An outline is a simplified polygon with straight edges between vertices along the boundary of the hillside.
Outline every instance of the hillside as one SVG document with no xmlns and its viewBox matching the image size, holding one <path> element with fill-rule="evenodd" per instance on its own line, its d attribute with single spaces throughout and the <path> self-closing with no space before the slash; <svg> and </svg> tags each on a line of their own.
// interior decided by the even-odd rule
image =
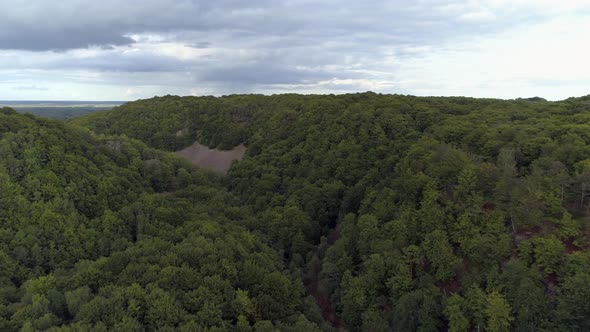
<svg viewBox="0 0 590 332">
<path fill-rule="evenodd" d="M 17 248 L 34 248 L 34 244 L 13 245 L 18 226 L 8 228 L 2 248 L 6 262 L 28 269 L 4 276 L 0 316 L 8 331 L 24 325 L 41 329 L 56 325 L 55 332 L 83 327 L 107 330 L 208 329 L 248 331 L 348 330 L 353 331 L 590 330 L 590 307 L 585 305 L 590 289 L 590 97 L 574 98 L 560 102 L 458 98 L 432 98 L 364 93 L 343 95 L 241 95 L 221 97 L 163 97 L 143 100 L 77 118 L 65 124 L 13 114 L 6 109 L 0 123 L 0 153 L 17 166 L 4 162 L 5 181 L 19 194 L 21 204 L 47 204 L 60 192 L 60 208 L 43 206 L 69 222 L 42 221 L 29 215 L 3 217 L 45 227 L 46 240 L 37 245 L 49 257 L 28 262 L 18 260 L 33 256 Z M 195 167 L 171 154 L 197 143 L 225 151 L 243 144 L 247 147 L 243 160 L 234 162 L 225 177 Z M 61 234 L 80 225 L 97 239 L 112 238 L 117 244 L 97 244 L 73 257 L 50 256 L 58 248 L 76 248 L 92 241 L 59 244 Z M 54 196 L 44 194 L 43 180 L 29 180 L 28 155 L 41 156 L 36 171 L 55 173 Z M 72 177 L 67 169 L 51 169 L 52 160 L 67 160 L 62 154 L 68 151 L 88 175 Z M 120 224 L 106 236 L 102 227 L 115 222 Z M 43 137 L 41 128 L 50 128 L 50 138 Z M 13 124 L 22 122 L 28 132 Z M 82 295 L 88 300 L 72 303 Z M 2 206 L 19 206 L 11 201 Z M 36 150 L 25 153 L 31 144 Z"/>
<path fill-rule="evenodd" d="M 284 273 L 280 256 L 242 226 L 252 216 L 248 210 L 240 207 L 238 200 L 221 186 L 218 178 L 196 169 L 172 154 L 148 148 L 141 142 L 117 136 L 96 136 L 87 130 L 56 121 L 21 115 L 8 108 L 0 109 L 0 331 L 130 331 L 179 329 L 185 331 L 195 331 L 205 326 L 217 326 L 221 331 L 254 318 L 262 327 L 272 321 L 283 329 L 310 324 L 301 314 L 304 298 L 297 279 Z"/>
</svg>

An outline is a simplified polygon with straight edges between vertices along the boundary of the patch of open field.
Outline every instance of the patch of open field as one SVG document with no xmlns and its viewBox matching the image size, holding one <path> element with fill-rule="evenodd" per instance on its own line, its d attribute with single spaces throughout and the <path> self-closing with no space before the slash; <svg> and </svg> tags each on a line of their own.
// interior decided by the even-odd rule
<svg viewBox="0 0 590 332">
<path fill-rule="evenodd" d="M 214 171 L 221 174 L 226 174 L 234 160 L 242 160 L 247 148 L 243 143 L 230 150 L 225 150 L 211 149 L 204 145 L 195 142 L 194 144 L 182 150 L 176 152 L 176 154 L 188 160 L 195 165 L 207 169 Z"/>
</svg>

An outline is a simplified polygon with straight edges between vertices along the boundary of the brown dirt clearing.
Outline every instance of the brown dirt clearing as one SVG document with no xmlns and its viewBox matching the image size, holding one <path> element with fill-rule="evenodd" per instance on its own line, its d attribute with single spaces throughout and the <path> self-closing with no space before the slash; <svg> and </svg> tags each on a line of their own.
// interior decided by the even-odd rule
<svg viewBox="0 0 590 332">
<path fill-rule="evenodd" d="M 218 173 L 225 174 L 227 173 L 233 161 L 242 159 L 247 149 L 243 143 L 230 150 L 211 149 L 204 145 L 195 142 L 194 144 L 182 150 L 176 152 L 177 155 L 186 159 L 196 166 L 214 171 Z"/>
</svg>

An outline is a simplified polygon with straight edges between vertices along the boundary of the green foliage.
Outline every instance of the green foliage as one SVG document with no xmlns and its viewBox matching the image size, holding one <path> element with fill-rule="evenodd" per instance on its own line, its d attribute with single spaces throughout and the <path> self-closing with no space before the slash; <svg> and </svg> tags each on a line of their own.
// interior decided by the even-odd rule
<svg viewBox="0 0 590 332">
<path fill-rule="evenodd" d="M 486 296 L 483 290 L 476 286 L 471 286 L 465 290 L 465 308 L 472 327 L 479 329 L 485 327 L 486 317 L 486 309 L 487 305 Z"/>
<path fill-rule="evenodd" d="M 445 314 L 449 322 L 449 332 L 457 332 L 464 331 L 468 330 L 469 326 L 469 319 L 465 316 L 463 307 L 465 302 L 463 298 L 459 294 L 455 294 L 448 298 L 445 310 Z"/>
<path fill-rule="evenodd" d="M 570 239 L 578 239 L 582 234 L 580 225 L 576 221 L 572 219 L 571 213 L 564 211 L 561 219 L 559 222 L 559 232 L 558 234 L 560 238 L 565 240 Z"/>
<path fill-rule="evenodd" d="M 521 243 L 521 249 L 525 257 L 527 250 L 533 262 L 547 273 L 553 273 L 557 272 L 562 263 L 564 252 L 564 245 L 557 237 L 535 237 L 534 239 Z"/>
<path fill-rule="evenodd" d="M 494 291 L 487 295 L 487 307 L 485 311 L 487 318 L 487 331 L 498 332 L 509 331 L 513 318 L 511 315 L 511 308 L 509 304 L 502 295 L 497 292 L 498 291 Z"/>
<path fill-rule="evenodd" d="M 7 331 L 22 329 L 44 330 L 58 326 L 80 329 L 126 331 L 152 329 L 164 330 L 182 328 L 195 319 L 200 328 L 220 327 L 224 329 L 236 323 L 240 316 L 255 320 L 272 319 L 278 321 L 289 318 L 303 297 L 295 289 L 295 280 L 282 274 L 281 257 L 239 224 L 250 218 L 248 212 L 236 213 L 236 199 L 224 189 L 218 178 L 211 177 L 169 154 L 149 148 L 139 142 L 122 137 L 95 136 L 90 132 L 54 121 L 22 116 L 12 112 L 3 112 L 0 116 L 0 161 L 1 204 L 0 221 L 1 303 L 1 322 Z M 247 262 L 255 264 L 258 277 L 246 278 Z M 159 169 L 155 172 L 152 167 L 156 162 Z"/>
<path fill-rule="evenodd" d="M 435 277 L 439 280 L 444 281 L 454 276 L 454 271 L 459 262 L 453 253 L 452 248 L 448 242 L 446 234 L 442 231 L 437 230 L 427 235 L 422 245 L 426 256 L 433 268 Z"/>
<path fill-rule="evenodd" d="M 322 96 L 279 95 L 273 96 L 180 97 L 168 96 L 139 101 L 62 123 L 18 114 L 8 108 L 0 111 L 0 330 L 107 331 L 274 331 L 329 330 L 340 324 L 349 331 L 520 330 L 590 330 L 586 305 L 589 265 L 585 219 L 590 213 L 590 132 L 587 97 L 559 102 L 457 98 L 431 98 L 367 93 Z M 196 142 L 224 149 L 243 143 L 249 148 L 243 161 L 234 163 L 224 178 L 199 170 L 169 153 Z"/>
</svg>

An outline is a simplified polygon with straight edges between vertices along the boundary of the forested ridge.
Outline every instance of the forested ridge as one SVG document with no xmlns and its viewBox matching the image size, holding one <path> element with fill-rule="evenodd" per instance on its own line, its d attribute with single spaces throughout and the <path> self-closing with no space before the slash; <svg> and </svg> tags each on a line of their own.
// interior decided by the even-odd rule
<svg viewBox="0 0 590 332">
<path fill-rule="evenodd" d="M 241 95 L 221 97 L 161 97 L 129 103 L 112 110 L 90 114 L 65 123 L 22 115 L 3 108 L 0 115 L 0 330 L 209 331 L 312 331 L 316 330 L 385 331 L 577 331 L 590 329 L 590 218 L 590 96 L 551 103 L 538 98 L 514 100 L 418 97 L 366 93 L 342 95 Z M 243 142 L 248 148 L 244 160 L 234 163 L 226 177 L 198 169 L 170 153 L 197 142 L 226 150 Z"/>
</svg>

